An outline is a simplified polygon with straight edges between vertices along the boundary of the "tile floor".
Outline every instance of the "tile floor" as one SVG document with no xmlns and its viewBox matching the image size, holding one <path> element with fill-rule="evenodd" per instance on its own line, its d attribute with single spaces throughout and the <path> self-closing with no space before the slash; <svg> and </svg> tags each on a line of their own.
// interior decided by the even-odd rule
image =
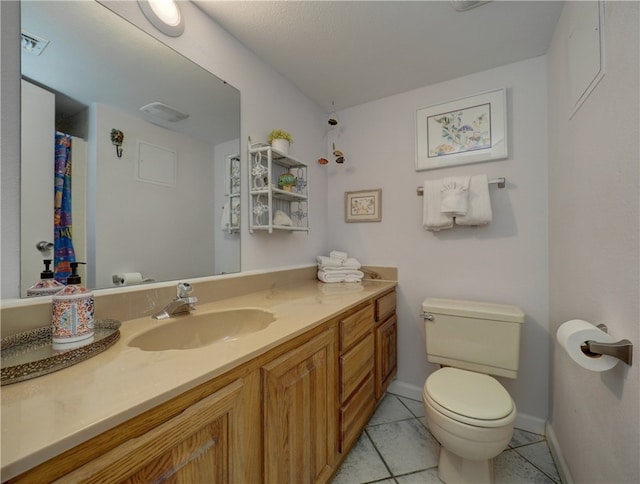
<svg viewBox="0 0 640 484">
<path fill-rule="evenodd" d="M 333 479 L 332 484 L 360 484 L 369 483 L 392 484 L 437 484 L 442 482 L 437 476 L 439 445 L 427 429 L 422 402 L 387 393 L 367 425 L 359 440 L 345 460 Z M 509 445 L 494 461 L 494 472 L 496 484 L 562 483 L 550 453 L 544 436 L 516 429 Z"/>
</svg>

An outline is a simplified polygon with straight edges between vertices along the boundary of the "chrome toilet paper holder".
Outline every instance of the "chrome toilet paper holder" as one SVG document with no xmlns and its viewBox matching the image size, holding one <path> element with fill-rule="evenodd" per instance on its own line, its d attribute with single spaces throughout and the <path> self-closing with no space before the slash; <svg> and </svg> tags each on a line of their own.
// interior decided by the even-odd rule
<svg viewBox="0 0 640 484">
<path fill-rule="evenodd" d="M 607 355 L 619 359 L 631 367 L 632 361 L 633 346 L 632 342 L 627 339 L 623 339 L 617 342 L 607 343 L 598 342 L 590 340 L 586 341 L 581 345 L 581 349 L 584 354 L 590 357 L 597 358 L 603 355 Z M 603 324 L 598 324 L 596 327 L 606 333 L 608 333 L 607 325 Z"/>
</svg>

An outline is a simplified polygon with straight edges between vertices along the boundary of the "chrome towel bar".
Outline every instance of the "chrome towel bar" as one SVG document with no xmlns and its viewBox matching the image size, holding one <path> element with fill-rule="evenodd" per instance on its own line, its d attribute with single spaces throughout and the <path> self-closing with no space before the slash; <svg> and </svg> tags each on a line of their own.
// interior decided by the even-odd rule
<svg viewBox="0 0 640 484">
<path fill-rule="evenodd" d="M 505 188 L 506 184 L 506 178 L 504 177 L 498 177 L 500 178 L 490 179 L 488 182 L 489 185 L 497 185 L 498 188 Z M 419 196 L 423 196 L 423 187 L 421 186 L 417 188 L 417 195 Z"/>
</svg>

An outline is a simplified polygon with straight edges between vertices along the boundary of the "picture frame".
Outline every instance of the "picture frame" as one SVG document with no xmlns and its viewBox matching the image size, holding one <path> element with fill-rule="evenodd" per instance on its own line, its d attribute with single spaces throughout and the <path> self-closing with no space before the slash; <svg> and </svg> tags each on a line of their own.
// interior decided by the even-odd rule
<svg viewBox="0 0 640 484">
<path fill-rule="evenodd" d="M 368 222 L 381 222 L 381 203 L 382 189 L 370 189 L 368 190 L 350 191 L 345 193 L 345 223 Z"/>
<path fill-rule="evenodd" d="M 506 88 L 501 88 L 416 110 L 415 126 L 416 130 L 416 171 L 420 171 L 460 165 L 504 159 L 508 157 L 507 114 Z"/>
</svg>

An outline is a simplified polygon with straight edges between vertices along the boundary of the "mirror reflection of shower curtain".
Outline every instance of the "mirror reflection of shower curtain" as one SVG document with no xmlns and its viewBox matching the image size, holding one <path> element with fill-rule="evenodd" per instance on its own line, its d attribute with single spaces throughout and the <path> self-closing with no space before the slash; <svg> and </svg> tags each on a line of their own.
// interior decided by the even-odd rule
<svg viewBox="0 0 640 484">
<path fill-rule="evenodd" d="M 55 279 L 65 284 L 67 278 L 71 273 L 70 263 L 75 261 L 75 254 L 72 235 L 72 206 L 71 189 L 72 181 L 71 136 L 61 133 L 56 133 L 55 142 L 54 214 L 54 267 Z"/>
</svg>

